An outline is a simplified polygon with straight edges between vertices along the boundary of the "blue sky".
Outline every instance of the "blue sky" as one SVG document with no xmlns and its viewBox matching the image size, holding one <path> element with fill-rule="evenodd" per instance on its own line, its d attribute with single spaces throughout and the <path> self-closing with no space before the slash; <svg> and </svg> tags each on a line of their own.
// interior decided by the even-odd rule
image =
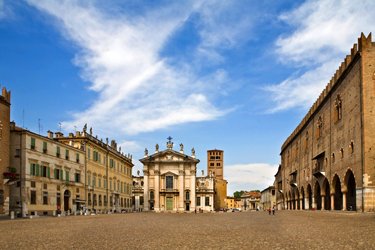
<svg viewBox="0 0 375 250">
<path fill-rule="evenodd" d="M 142 167 L 138 160 L 142 157 L 145 147 L 152 153 L 157 142 L 164 149 L 167 136 L 172 136 L 176 145 L 183 143 L 188 154 L 193 146 L 201 162 L 197 168 L 206 170 L 206 150 L 217 148 L 225 151 L 225 176 L 229 183 L 228 195 L 237 190 L 263 189 L 272 184 L 279 162 L 280 146 L 298 124 L 363 31 L 366 35 L 374 30 L 375 18 L 373 1 L 236 1 L 161 1 L 121 0 L 105 1 L 0 0 L 0 84 L 12 91 L 12 119 L 19 125 L 45 135 L 47 130 L 58 131 L 60 122 L 63 132 L 68 133 L 82 128 L 86 122 L 100 138 L 116 139 L 125 153 L 132 153 L 135 166 L 133 174 Z"/>
</svg>

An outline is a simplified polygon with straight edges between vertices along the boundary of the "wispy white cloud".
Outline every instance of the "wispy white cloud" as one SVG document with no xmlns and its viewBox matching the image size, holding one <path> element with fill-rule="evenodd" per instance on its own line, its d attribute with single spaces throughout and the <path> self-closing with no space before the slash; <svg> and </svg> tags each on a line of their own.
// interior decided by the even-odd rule
<svg viewBox="0 0 375 250">
<path fill-rule="evenodd" d="M 205 93 L 203 83 L 195 74 L 184 68 L 176 68 L 169 64 L 158 54 L 166 42 L 186 20 L 192 11 L 196 11 L 197 6 L 192 4 L 178 5 L 172 5 L 148 12 L 141 16 L 118 15 L 110 16 L 114 13 L 104 13 L 95 6 L 74 1 L 67 1 L 28 0 L 30 4 L 51 15 L 57 19 L 57 26 L 67 38 L 79 46 L 80 50 L 74 61 L 83 71 L 82 76 L 92 83 L 90 89 L 98 93 L 98 98 L 88 109 L 73 114 L 73 120 L 64 122 L 63 127 L 70 131 L 75 125 L 81 126 L 85 123 L 94 124 L 99 131 L 114 131 L 129 134 L 152 131 L 181 123 L 211 120 L 226 114 L 214 106 Z"/>
<path fill-rule="evenodd" d="M 224 175 L 228 182 L 228 195 L 232 195 L 234 191 L 245 190 L 253 190 L 257 189 L 262 190 L 267 187 L 273 184 L 274 180 L 274 176 L 276 173 L 278 165 L 273 165 L 265 163 L 248 163 L 244 164 L 226 165 L 225 167 L 225 171 Z"/>
<path fill-rule="evenodd" d="M 230 49 L 238 45 L 251 38 L 250 32 L 254 22 L 248 12 L 244 11 L 244 3 L 240 1 L 235 2 L 227 1 L 206 1 L 199 5 L 198 11 L 200 17 L 199 34 L 202 40 L 196 51 L 197 55 L 213 63 L 221 63 L 225 62 L 225 58 L 220 54 L 220 50 Z"/>
<path fill-rule="evenodd" d="M 276 43 L 276 52 L 281 63 L 287 64 L 301 69 L 301 74 L 292 76 L 278 84 L 264 88 L 271 93 L 271 97 L 274 102 L 275 106 L 269 109 L 273 112 L 296 107 L 308 107 L 313 103 L 330 79 L 343 59 L 362 32 L 367 33 L 375 30 L 375 17 L 370 10 L 375 9 L 375 1 L 362 1 L 358 2 L 347 0 L 342 1 L 326 0 L 319 1 L 307 1 L 297 8 L 280 16 L 280 20 L 290 25 L 294 28 L 294 33 L 281 36 Z"/>
</svg>

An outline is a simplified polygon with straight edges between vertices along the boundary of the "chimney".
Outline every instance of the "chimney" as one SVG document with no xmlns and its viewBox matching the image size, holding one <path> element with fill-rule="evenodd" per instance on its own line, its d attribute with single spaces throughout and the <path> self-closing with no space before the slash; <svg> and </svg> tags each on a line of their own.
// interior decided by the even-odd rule
<svg viewBox="0 0 375 250">
<path fill-rule="evenodd" d="M 51 139 L 53 139 L 53 132 L 49 130 L 47 132 L 47 137 Z"/>
<path fill-rule="evenodd" d="M 64 134 L 60 132 L 56 132 L 55 135 L 56 138 L 61 138 L 65 135 Z"/>
</svg>

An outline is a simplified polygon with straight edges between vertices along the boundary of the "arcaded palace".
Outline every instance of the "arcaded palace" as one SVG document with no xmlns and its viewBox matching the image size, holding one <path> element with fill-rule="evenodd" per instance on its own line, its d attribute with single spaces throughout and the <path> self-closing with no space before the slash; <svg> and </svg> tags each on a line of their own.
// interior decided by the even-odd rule
<svg viewBox="0 0 375 250">
<path fill-rule="evenodd" d="M 375 44 L 372 40 L 371 33 L 366 37 L 362 34 L 352 49 L 314 104 L 298 126 L 282 145 L 281 152 L 281 164 L 275 176 L 275 187 L 277 191 L 277 204 L 279 209 L 351 210 L 364 211 L 375 211 Z"/>
</svg>

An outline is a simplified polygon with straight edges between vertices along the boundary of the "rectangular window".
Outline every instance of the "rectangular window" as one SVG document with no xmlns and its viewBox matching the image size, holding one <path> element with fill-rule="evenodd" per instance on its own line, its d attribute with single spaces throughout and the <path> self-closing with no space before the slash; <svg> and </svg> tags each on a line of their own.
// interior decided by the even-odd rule
<svg viewBox="0 0 375 250">
<path fill-rule="evenodd" d="M 101 178 L 99 176 L 98 181 L 98 187 L 101 188 Z"/>
<path fill-rule="evenodd" d="M 105 178 L 107 177 L 104 177 L 104 188 L 107 188 L 107 180 Z"/>
<path fill-rule="evenodd" d="M 197 196 L 199 197 L 196 197 L 196 204 L 197 206 L 201 206 L 201 197 Z"/>
<path fill-rule="evenodd" d="M 75 173 L 75 182 L 79 183 L 80 181 L 80 177 L 81 179 L 80 173 Z"/>
<path fill-rule="evenodd" d="M 36 164 L 32 163 L 30 165 L 30 175 L 35 176 L 36 174 Z"/>
<path fill-rule="evenodd" d="M 31 181 L 31 188 L 35 188 L 36 186 L 35 181 Z"/>
<path fill-rule="evenodd" d="M 96 185 L 96 176 L 94 175 L 92 179 L 92 186 L 95 187 Z"/>
<path fill-rule="evenodd" d="M 217 166 L 220 166 L 222 164 L 218 163 L 217 162 Z"/>
<path fill-rule="evenodd" d="M 30 204 L 34 204 L 35 206 L 36 202 L 36 191 L 32 190 L 30 194 Z"/>
<path fill-rule="evenodd" d="M 69 151 L 67 148 L 65 151 L 65 159 L 68 160 L 69 160 Z"/>
<path fill-rule="evenodd" d="M 35 150 L 36 146 L 35 147 L 35 143 L 36 145 L 35 140 L 36 142 L 35 138 L 31 138 L 31 144 L 30 148 L 33 150 Z"/>
<path fill-rule="evenodd" d="M 87 177 L 87 182 L 90 187 L 91 181 L 91 174 L 88 174 Z"/>
<path fill-rule="evenodd" d="M 210 162 L 210 166 L 214 166 L 214 165 L 213 161 L 211 164 Z"/>
<path fill-rule="evenodd" d="M 210 206 L 210 201 L 209 197 L 205 197 L 205 206 Z"/>
<path fill-rule="evenodd" d="M 98 152 L 94 151 L 93 152 L 93 160 L 97 162 L 98 160 Z"/>
<path fill-rule="evenodd" d="M 91 150 L 89 147 L 87 150 L 87 156 L 89 160 L 91 157 Z"/>
<path fill-rule="evenodd" d="M 43 192 L 43 205 L 48 205 L 48 192 Z"/>
<path fill-rule="evenodd" d="M 140 198 L 140 205 L 143 205 L 144 203 L 144 197 L 142 195 Z"/>
<path fill-rule="evenodd" d="M 46 166 L 41 166 L 42 175 L 41 176 L 43 177 L 50 178 L 50 168 Z"/>
<path fill-rule="evenodd" d="M 188 201 L 190 200 L 190 193 L 188 190 L 186 193 L 186 198 L 185 196 L 187 202 Z"/>
<path fill-rule="evenodd" d="M 56 151 L 56 157 L 60 157 L 60 147 L 57 146 Z"/>
<path fill-rule="evenodd" d="M 166 189 L 173 189 L 173 176 L 166 176 Z"/>
<path fill-rule="evenodd" d="M 43 153 L 47 153 L 47 142 L 43 142 Z"/>
<path fill-rule="evenodd" d="M 67 170 L 65 170 L 65 175 L 66 179 L 65 177 L 67 183 L 68 182 L 70 181 L 69 171 Z"/>
<path fill-rule="evenodd" d="M 112 190 L 112 180 L 110 180 L 110 190 Z"/>
<path fill-rule="evenodd" d="M 76 162 L 79 163 L 80 161 L 79 153 L 76 153 Z"/>
<path fill-rule="evenodd" d="M 113 168 L 114 168 L 115 164 L 114 160 L 112 159 L 110 159 L 110 167 Z"/>
<path fill-rule="evenodd" d="M 21 150 L 19 149 L 15 149 L 15 156 L 16 158 L 20 157 L 21 153 Z"/>
</svg>

